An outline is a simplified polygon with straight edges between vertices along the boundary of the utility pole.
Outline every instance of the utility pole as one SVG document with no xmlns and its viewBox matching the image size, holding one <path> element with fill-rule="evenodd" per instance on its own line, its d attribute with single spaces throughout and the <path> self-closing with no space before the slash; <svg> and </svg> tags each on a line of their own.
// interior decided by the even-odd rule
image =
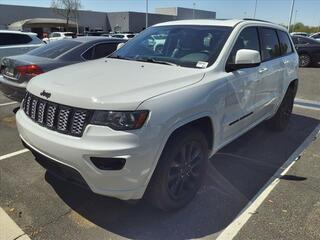
<svg viewBox="0 0 320 240">
<path fill-rule="evenodd" d="M 290 14 L 288 24 L 288 32 L 290 32 L 290 27 L 292 19 L 293 12 L 294 8 L 295 0 L 292 0 Z"/>
<path fill-rule="evenodd" d="M 257 18 L 256 17 L 256 13 L 258 0 L 255 0 L 255 6 L 254 10 L 253 19 Z"/>
<path fill-rule="evenodd" d="M 194 1 L 193 6 L 193 19 L 195 19 L 195 7 L 196 5 Z"/>
<path fill-rule="evenodd" d="M 146 24 L 145 28 L 148 28 L 148 0 L 146 0 Z"/>
</svg>

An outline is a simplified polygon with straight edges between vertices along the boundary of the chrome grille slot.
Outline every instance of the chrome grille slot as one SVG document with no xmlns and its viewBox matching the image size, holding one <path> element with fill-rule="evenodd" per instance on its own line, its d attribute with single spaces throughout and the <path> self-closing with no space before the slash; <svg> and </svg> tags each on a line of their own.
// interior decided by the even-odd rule
<svg viewBox="0 0 320 240">
<path fill-rule="evenodd" d="M 60 109 L 58 116 L 58 118 L 57 127 L 58 131 L 63 131 L 63 132 L 67 131 L 68 124 L 71 111 L 68 109 Z"/>
<path fill-rule="evenodd" d="M 45 123 L 44 122 L 44 118 L 45 114 L 46 103 L 41 101 L 40 100 L 38 107 L 37 122 L 41 124 Z"/>
<path fill-rule="evenodd" d="M 57 109 L 57 106 L 50 104 L 49 103 L 47 111 L 46 126 L 50 128 L 53 128 L 54 126 L 55 117 Z"/>
<path fill-rule="evenodd" d="M 33 100 L 32 98 L 31 105 L 31 109 L 30 116 L 32 120 L 35 120 L 36 119 L 36 115 L 38 100 L 34 98 Z"/>
<path fill-rule="evenodd" d="M 23 101 L 22 107 L 27 116 L 32 120 L 42 126 L 47 128 L 61 133 L 75 136 L 80 137 L 88 123 L 90 112 L 90 110 L 80 109 L 62 105 L 51 102 L 41 98 L 35 96 L 27 92 Z"/>
<path fill-rule="evenodd" d="M 73 120 L 71 128 L 71 133 L 75 135 L 77 135 L 81 133 L 83 128 L 83 126 L 85 123 L 86 118 L 87 114 L 86 111 L 78 111 L 78 110 L 74 113 Z"/>
</svg>

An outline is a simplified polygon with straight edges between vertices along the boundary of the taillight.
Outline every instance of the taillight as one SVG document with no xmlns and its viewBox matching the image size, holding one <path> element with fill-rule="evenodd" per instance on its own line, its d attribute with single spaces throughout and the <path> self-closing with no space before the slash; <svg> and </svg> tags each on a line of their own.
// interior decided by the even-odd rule
<svg viewBox="0 0 320 240">
<path fill-rule="evenodd" d="M 17 66 L 16 69 L 16 71 L 22 75 L 30 75 L 35 76 L 43 73 L 42 69 L 38 66 L 33 64 L 31 65 L 21 66 Z"/>
</svg>

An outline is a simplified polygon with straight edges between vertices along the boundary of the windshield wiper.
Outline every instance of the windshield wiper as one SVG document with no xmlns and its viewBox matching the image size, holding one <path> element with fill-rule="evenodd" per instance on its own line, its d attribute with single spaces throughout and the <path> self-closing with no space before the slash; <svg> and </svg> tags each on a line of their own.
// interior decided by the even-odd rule
<svg viewBox="0 0 320 240">
<path fill-rule="evenodd" d="M 155 63 L 168 65 L 173 66 L 179 66 L 179 65 L 168 61 L 158 60 L 157 60 L 153 58 L 148 57 L 144 58 L 141 58 L 133 59 L 137 61 L 146 62 Z"/>
<path fill-rule="evenodd" d="M 127 60 L 134 60 L 134 59 L 122 56 L 118 55 L 112 55 L 107 57 L 108 58 L 122 59 Z"/>
</svg>

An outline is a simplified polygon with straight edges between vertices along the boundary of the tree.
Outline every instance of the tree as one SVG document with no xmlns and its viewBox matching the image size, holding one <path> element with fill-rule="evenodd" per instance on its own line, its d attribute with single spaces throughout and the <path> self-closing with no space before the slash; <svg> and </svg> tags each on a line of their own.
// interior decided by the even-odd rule
<svg viewBox="0 0 320 240">
<path fill-rule="evenodd" d="M 66 27 L 65 25 L 66 31 L 68 31 L 70 18 L 74 17 L 76 18 L 78 14 L 78 11 L 81 7 L 81 0 L 52 0 L 51 5 L 51 7 L 56 14 L 61 16 L 66 19 Z"/>
</svg>

